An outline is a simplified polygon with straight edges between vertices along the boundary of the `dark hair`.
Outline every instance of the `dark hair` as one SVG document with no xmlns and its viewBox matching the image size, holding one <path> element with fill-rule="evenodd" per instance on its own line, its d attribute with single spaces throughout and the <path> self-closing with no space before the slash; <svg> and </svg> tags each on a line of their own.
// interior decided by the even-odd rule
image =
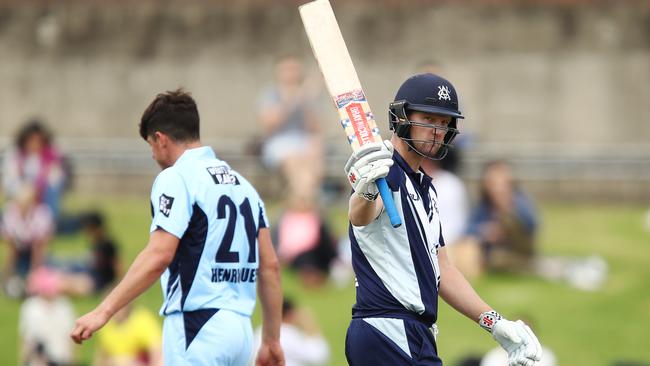
<svg viewBox="0 0 650 366">
<path fill-rule="evenodd" d="M 18 132 L 15 141 L 16 146 L 21 150 L 24 150 L 26 144 L 28 139 L 33 135 L 37 134 L 42 136 L 45 144 L 48 145 L 51 143 L 51 133 L 39 119 L 34 118 L 29 120 Z"/>
<path fill-rule="evenodd" d="M 511 169 L 512 167 L 511 163 L 504 159 L 495 159 L 486 162 L 483 166 L 479 186 L 480 184 L 480 196 L 481 202 L 488 204 L 490 206 L 494 206 L 494 203 L 489 194 L 485 185 L 485 179 L 487 175 L 488 171 L 496 167 L 501 167 L 499 166 L 507 167 Z M 514 180 L 511 183 L 513 191 L 518 189 L 517 184 Z"/>
<path fill-rule="evenodd" d="M 161 132 L 168 136 L 173 140 L 178 142 L 193 141 L 200 139 L 199 126 L 199 116 L 196 104 L 190 94 L 181 89 L 158 94 L 147 108 L 143 114 L 139 127 L 140 136 L 147 141 L 148 136 L 152 136 L 157 132 Z"/>
<path fill-rule="evenodd" d="M 286 298 L 286 296 L 283 300 L 282 309 L 282 315 L 283 317 L 287 316 L 288 313 L 292 312 L 295 308 L 295 306 L 293 300 L 290 298 Z"/>
<path fill-rule="evenodd" d="M 104 225 L 104 218 L 102 214 L 98 212 L 89 212 L 83 216 L 81 220 L 84 227 L 93 228 L 102 228 Z"/>
</svg>

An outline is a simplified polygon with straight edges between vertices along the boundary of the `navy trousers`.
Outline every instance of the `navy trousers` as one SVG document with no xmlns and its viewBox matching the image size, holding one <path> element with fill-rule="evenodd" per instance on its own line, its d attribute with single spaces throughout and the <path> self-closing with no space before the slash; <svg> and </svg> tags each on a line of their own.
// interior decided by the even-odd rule
<svg viewBox="0 0 650 366">
<path fill-rule="evenodd" d="M 350 366 L 384 366 L 407 365 L 442 366 L 442 362 L 438 355 L 434 336 L 431 330 L 426 324 L 414 320 L 387 318 L 354 318 L 350 323 L 346 337 L 346 357 Z"/>
</svg>

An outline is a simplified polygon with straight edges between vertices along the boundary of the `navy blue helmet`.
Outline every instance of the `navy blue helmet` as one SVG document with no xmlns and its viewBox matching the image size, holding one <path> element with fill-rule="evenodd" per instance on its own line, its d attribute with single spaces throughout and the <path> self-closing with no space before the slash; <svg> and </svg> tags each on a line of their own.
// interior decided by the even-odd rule
<svg viewBox="0 0 650 366">
<path fill-rule="evenodd" d="M 389 127 L 415 151 L 421 155 L 431 159 L 438 160 L 444 158 L 453 140 L 458 133 L 457 124 L 457 119 L 464 118 L 459 108 L 457 93 L 453 85 L 447 80 L 437 75 L 426 73 L 412 76 L 403 83 L 397 92 L 394 100 L 389 107 Z M 447 130 L 443 141 L 418 141 L 411 139 L 410 130 L 412 126 L 420 126 Z M 413 111 L 431 113 L 451 117 L 451 121 L 447 127 L 428 125 L 409 120 L 408 115 Z M 440 146 L 432 156 L 415 148 L 411 142 L 422 142 Z"/>
</svg>

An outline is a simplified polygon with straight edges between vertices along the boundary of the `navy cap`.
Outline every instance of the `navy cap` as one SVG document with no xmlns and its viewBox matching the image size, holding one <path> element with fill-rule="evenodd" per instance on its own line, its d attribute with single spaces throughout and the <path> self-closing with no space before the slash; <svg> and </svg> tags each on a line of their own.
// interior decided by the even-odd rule
<svg viewBox="0 0 650 366">
<path fill-rule="evenodd" d="M 453 85 L 447 80 L 437 75 L 429 73 L 415 75 L 406 80 L 399 89 L 395 97 L 395 101 L 405 100 L 407 103 L 406 110 L 425 112 L 451 116 L 455 118 L 464 118 L 459 110 L 457 93 Z"/>
</svg>

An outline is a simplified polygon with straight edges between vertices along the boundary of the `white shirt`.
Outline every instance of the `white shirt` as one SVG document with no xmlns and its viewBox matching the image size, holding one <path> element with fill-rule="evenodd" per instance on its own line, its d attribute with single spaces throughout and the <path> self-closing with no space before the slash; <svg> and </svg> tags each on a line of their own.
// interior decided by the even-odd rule
<svg viewBox="0 0 650 366">
<path fill-rule="evenodd" d="M 463 181 L 451 172 L 443 170 L 438 170 L 432 179 L 432 183 L 436 189 L 443 235 L 446 245 L 452 245 L 458 241 L 465 231 L 467 225 L 469 214 L 469 201 L 467 192 Z"/>
<path fill-rule="evenodd" d="M 286 323 L 281 323 L 280 342 L 284 352 L 285 360 L 285 366 L 318 366 L 325 365 L 329 362 L 330 356 L 330 350 L 327 341 L 321 335 L 308 335 L 294 325 Z M 256 355 L 261 343 L 261 327 L 255 330 L 255 338 L 254 351 Z M 254 356 L 250 365 L 254 365 L 255 361 Z"/>
<path fill-rule="evenodd" d="M 21 250 L 28 248 L 36 241 L 48 238 L 54 232 L 54 224 L 52 215 L 48 207 L 43 204 L 36 204 L 24 215 L 17 203 L 9 203 L 2 217 L 2 232 L 4 236 L 12 241 L 19 247 L 15 248 Z"/>
<path fill-rule="evenodd" d="M 72 305 L 68 299 L 64 297 L 59 297 L 49 300 L 39 296 L 27 298 L 21 307 L 19 318 L 19 333 L 25 343 L 32 347 L 39 342 L 44 345 L 46 355 L 52 360 L 57 362 L 66 364 L 71 362 L 73 358 L 73 344 L 69 334 L 74 325 L 75 319 L 75 314 Z"/>
</svg>

